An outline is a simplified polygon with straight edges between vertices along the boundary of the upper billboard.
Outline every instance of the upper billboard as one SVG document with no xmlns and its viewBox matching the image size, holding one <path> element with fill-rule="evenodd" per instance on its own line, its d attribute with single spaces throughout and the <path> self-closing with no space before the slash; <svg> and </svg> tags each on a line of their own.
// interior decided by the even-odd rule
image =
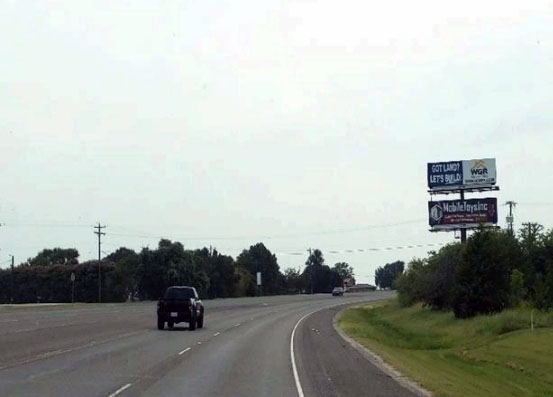
<svg viewBox="0 0 553 397">
<path fill-rule="evenodd" d="M 432 201 L 428 202 L 429 223 L 433 230 L 468 228 L 478 227 L 480 224 L 487 226 L 495 225 L 498 219 L 497 210 L 497 198 L 480 198 L 478 199 L 440 201 Z"/>
<path fill-rule="evenodd" d="M 495 159 L 475 159 L 473 160 L 468 160 L 432 163 L 428 163 L 427 168 L 427 177 L 428 187 L 432 190 L 450 190 L 464 188 L 475 188 L 496 185 L 496 166 Z"/>
</svg>

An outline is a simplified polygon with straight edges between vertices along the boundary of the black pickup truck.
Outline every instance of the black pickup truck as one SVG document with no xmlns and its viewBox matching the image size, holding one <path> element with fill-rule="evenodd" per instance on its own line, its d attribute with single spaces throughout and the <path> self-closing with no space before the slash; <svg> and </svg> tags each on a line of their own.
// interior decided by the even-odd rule
<svg viewBox="0 0 553 397">
<path fill-rule="evenodd" d="M 185 322 L 189 322 L 189 330 L 195 330 L 197 325 L 198 329 L 203 327 L 204 313 L 204 308 L 202 303 L 198 296 L 195 288 L 184 286 L 175 286 L 167 288 L 164 296 L 159 299 L 157 307 L 157 325 L 159 330 L 164 329 L 166 321 L 169 328 L 173 328 L 175 323 Z"/>
</svg>

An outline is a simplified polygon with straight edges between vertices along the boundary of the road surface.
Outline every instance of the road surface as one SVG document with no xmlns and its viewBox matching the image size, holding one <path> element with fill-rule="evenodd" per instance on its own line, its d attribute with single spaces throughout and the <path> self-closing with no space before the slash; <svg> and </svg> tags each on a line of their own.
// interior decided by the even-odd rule
<svg viewBox="0 0 553 397">
<path fill-rule="evenodd" d="M 187 324 L 178 324 L 174 330 L 157 331 L 154 302 L 115 304 L 17 308 L 0 308 L 0 388 L 2 396 L 183 396 L 297 396 L 302 392 L 306 396 L 412 395 L 374 367 L 340 338 L 332 328 L 332 318 L 338 309 L 332 307 L 339 303 L 352 303 L 385 298 L 390 295 L 385 292 L 373 292 L 337 298 L 329 295 L 260 297 L 205 301 L 206 313 L 204 328 L 192 332 L 187 329 Z M 293 362 L 291 355 L 291 336 L 295 328 Z"/>
</svg>

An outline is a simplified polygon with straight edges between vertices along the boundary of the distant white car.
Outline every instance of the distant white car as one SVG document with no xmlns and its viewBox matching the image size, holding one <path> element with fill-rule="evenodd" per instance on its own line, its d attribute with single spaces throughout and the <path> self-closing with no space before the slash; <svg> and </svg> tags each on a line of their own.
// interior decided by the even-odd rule
<svg viewBox="0 0 553 397">
<path fill-rule="evenodd" d="M 335 287 L 332 291 L 332 296 L 343 296 L 344 292 L 344 288 L 340 287 Z"/>
</svg>

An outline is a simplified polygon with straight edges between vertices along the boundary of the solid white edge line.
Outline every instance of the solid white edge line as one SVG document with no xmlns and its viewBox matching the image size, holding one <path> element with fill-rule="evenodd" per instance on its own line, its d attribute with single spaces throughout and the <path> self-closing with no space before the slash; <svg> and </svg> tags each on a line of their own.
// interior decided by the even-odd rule
<svg viewBox="0 0 553 397">
<path fill-rule="evenodd" d="M 128 388 L 133 384 L 129 383 L 120 388 L 114 392 L 108 395 L 108 397 L 114 397 L 116 396 Z"/>
<path fill-rule="evenodd" d="M 192 349 L 189 347 L 188 347 L 177 354 L 181 355 L 185 353 L 190 350 Z"/>
<path fill-rule="evenodd" d="M 299 377 L 295 360 L 294 349 L 294 338 L 296 330 L 301 321 L 310 315 L 321 309 L 317 309 L 305 315 L 298 320 L 294 327 L 291 335 L 290 346 L 290 351 L 293 373 L 298 394 L 299 397 L 304 397 L 303 391 Z"/>
<path fill-rule="evenodd" d="M 325 309 L 329 309 L 334 308 L 340 306 L 353 304 L 360 303 L 371 302 L 370 301 L 350 302 L 343 302 L 336 304 L 319 308 L 308 313 L 301 317 L 295 325 L 292 332 L 291 336 L 290 345 L 290 351 L 293 373 L 295 381 L 298 394 L 299 397 L 304 397 L 303 391 L 299 377 L 295 360 L 294 349 L 294 336 L 297 328 L 301 321 L 314 313 Z"/>
</svg>

